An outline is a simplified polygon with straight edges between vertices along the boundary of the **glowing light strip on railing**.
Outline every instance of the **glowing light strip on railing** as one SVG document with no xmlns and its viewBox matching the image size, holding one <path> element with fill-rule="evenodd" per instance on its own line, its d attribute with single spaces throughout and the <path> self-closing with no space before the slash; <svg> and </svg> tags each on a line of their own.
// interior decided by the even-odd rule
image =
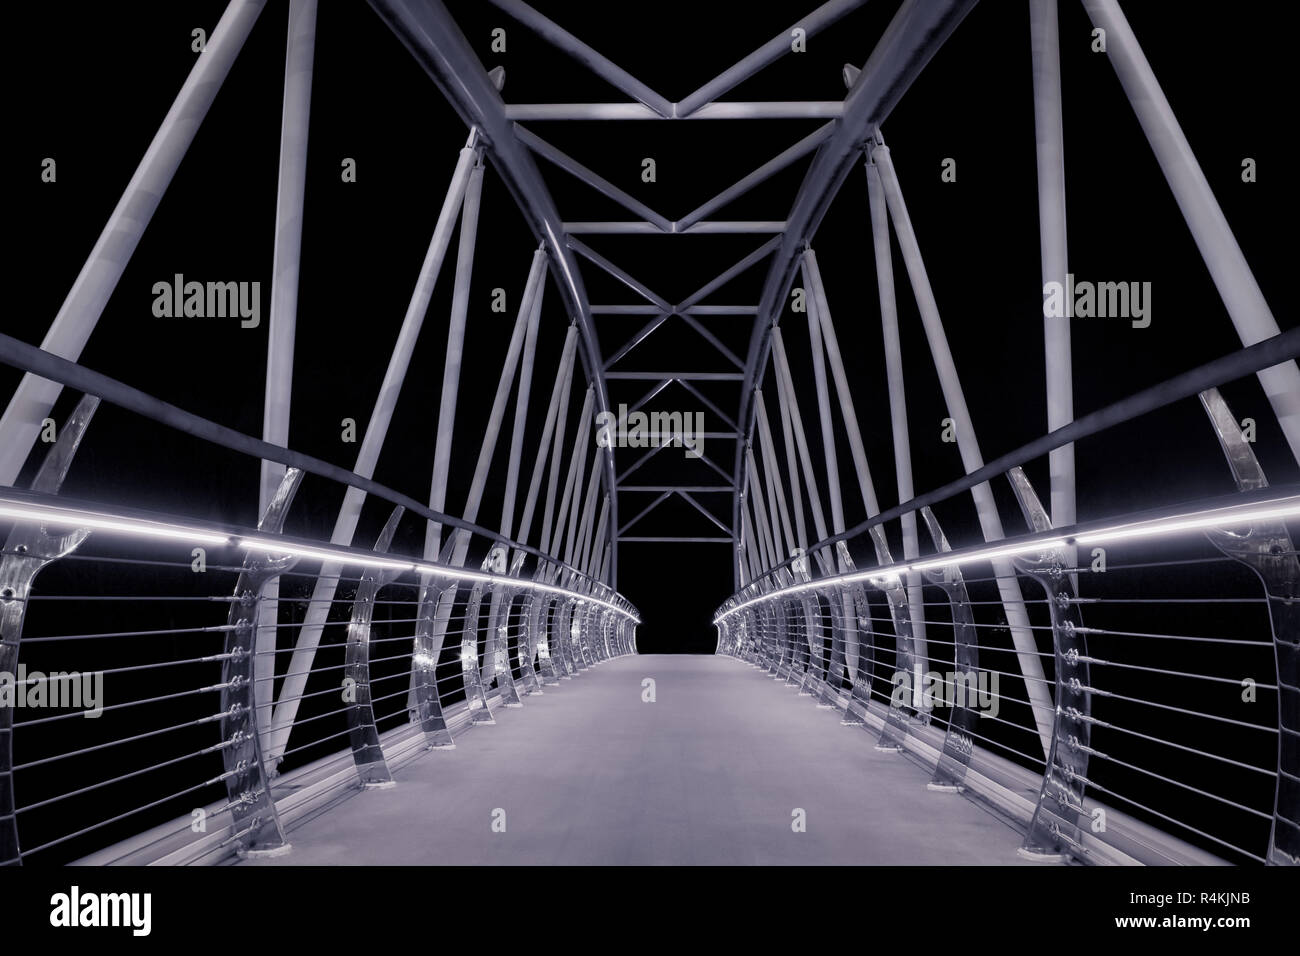
<svg viewBox="0 0 1300 956">
<path fill-rule="evenodd" d="M 1300 495 L 1280 499 L 1125 523 L 1084 532 L 1037 539 L 1010 545 L 1000 545 L 829 577 L 791 586 L 754 597 L 715 616 L 712 624 L 717 625 L 730 616 L 754 604 L 788 597 L 832 585 L 887 581 L 906 572 L 942 568 L 1067 547 L 1109 543 L 1134 538 L 1163 536 L 1216 527 L 1229 527 L 1255 521 L 1300 517 Z"/>
<path fill-rule="evenodd" d="M 553 585 L 416 561 L 370 555 L 361 555 L 339 549 L 307 547 L 257 535 L 222 534 L 178 524 L 143 519 L 121 518 L 81 510 L 11 502 L 0 499 L 0 517 L 118 533 L 220 546 L 229 546 L 272 555 L 288 555 L 342 564 L 440 575 L 458 580 L 483 583 L 504 582 L 514 587 L 554 594 L 600 605 L 640 623 L 640 619 L 627 609 L 593 595 L 580 593 Z"/>
</svg>

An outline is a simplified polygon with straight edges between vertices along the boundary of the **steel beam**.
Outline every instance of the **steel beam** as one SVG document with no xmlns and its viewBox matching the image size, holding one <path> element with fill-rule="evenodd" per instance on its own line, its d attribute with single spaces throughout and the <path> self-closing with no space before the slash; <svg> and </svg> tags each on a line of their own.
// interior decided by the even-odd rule
<svg viewBox="0 0 1300 956">
<path fill-rule="evenodd" d="M 681 371 L 659 372 L 624 371 L 612 371 L 605 374 L 607 380 L 628 380 L 647 381 L 674 380 L 681 382 L 689 380 L 698 381 L 740 381 L 745 377 L 743 372 L 707 372 L 703 371 L 693 372 Z"/>
<path fill-rule="evenodd" d="M 673 111 L 672 103 L 557 24 L 519 0 L 489 0 L 492 4 L 530 29 L 543 39 L 581 63 L 602 79 L 661 116 L 670 116 Z"/>
<path fill-rule="evenodd" d="M 269 309 L 267 355 L 262 440 L 287 447 L 289 434 L 307 153 L 318 0 L 292 0 L 289 7 L 282 113 L 271 291 Z M 265 582 L 255 645 L 255 698 L 259 711 L 257 725 L 263 734 L 269 731 L 272 714 L 278 615 L 278 578 L 272 577 Z M 265 512 L 285 476 L 285 466 L 265 459 L 261 462 L 258 514 Z M 262 750 L 270 743 L 266 737 Z"/>
<path fill-rule="evenodd" d="M 1068 271 L 1064 153 L 1057 0 L 1030 0 L 1030 17 L 1042 283 L 1057 282 L 1065 289 Z M 1072 359 L 1070 317 L 1044 317 L 1047 431 L 1067 425 L 1073 418 Z M 1051 520 L 1057 528 L 1074 524 L 1076 519 L 1074 446 L 1065 445 L 1049 454 Z M 1073 548 L 1069 564 L 1073 567 Z"/>
<path fill-rule="evenodd" d="M 642 202 L 525 128 L 515 125 L 515 133 L 520 141 L 535 153 L 577 178 L 634 214 L 640 216 L 653 227 L 652 231 L 662 233 L 671 232 L 671 223 L 667 218 L 657 213 Z M 563 224 L 567 231 L 569 225 Z"/>
<path fill-rule="evenodd" d="M 1241 249 L 1132 30 L 1115 0 L 1082 0 L 1094 25 L 1107 31 L 1107 53 L 1183 215 L 1194 240 L 1243 345 L 1250 346 L 1278 334 L 1279 327 Z M 1300 370 L 1290 361 L 1258 373 L 1258 378 L 1279 421 L 1293 456 L 1300 458 Z"/>
<path fill-rule="evenodd" d="M 689 213 L 674 225 L 680 230 L 685 231 L 701 222 L 709 214 L 727 205 L 788 166 L 815 150 L 831 135 L 836 125 L 832 122 L 823 125 L 712 198 Z"/>
<path fill-rule="evenodd" d="M 41 349 L 77 362 L 164 194 L 263 7 L 266 0 L 231 0 L 169 109 L 43 339 Z M 24 374 L 0 421 L 0 486 L 14 484 L 61 389 L 55 382 Z"/>
<path fill-rule="evenodd" d="M 669 222 L 667 232 L 654 222 L 648 221 L 584 221 L 563 223 L 563 228 L 570 234 L 678 235 L 687 234 L 749 234 L 780 233 L 785 227 L 785 222 L 776 220 L 720 220 L 716 221 L 699 221 L 683 228 L 678 222 Z"/>
<path fill-rule="evenodd" d="M 850 171 L 854 161 L 869 133 L 884 121 L 910 85 L 975 4 L 976 0 L 906 0 L 893 18 L 846 97 L 837 127 L 812 160 L 793 204 L 781 242 L 770 265 L 750 342 L 740 412 L 741 431 L 748 435 L 752 427 L 751 400 L 754 387 L 760 383 L 771 345 L 768 332 L 778 320 L 779 305 L 795 274 L 803 246 L 812 239 L 826 211 Z M 732 477 L 738 483 L 744 461 L 738 446 Z"/>
<path fill-rule="evenodd" d="M 674 114 L 679 117 L 689 116 L 754 75 L 759 71 L 792 51 L 791 35 L 794 28 L 801 28 L 807 38 L 832 24 L 848 13 L 864 5 L 868 0 L 829 0 L 785 30 L 699 88 L 675 105 Z"/>
<path fill-rule="evenodd" d="M 441 0 L 370 0 L 371 5 L 427 72 L 463 120 L 483 131 L 493 162 L 538 240 L 544 242 L 551 257 L 552 271 L 567 313 L 577 322 L 582 336 L 584 365 L 595 392 L 595 405 L 600 410 L 608 410 L 609 402 L 601 361 L 601 352 L 584 285 L 575 260 L 566 242 L 562 221 L 537 168 L 526 148 L 518 142 L 500 95 L 463 34 Z M 605 471 L 606 488 L 614 488 L 612 456 L 607 456 Z M 616 548 L 611 558 L 611 580 L 617 581 L 618 557 Z M 611 502 L 611 521 L 617 523 L 617 500 Z"/>
<path fill-rule="evenodd" d="M 636 103 L 525 103 L 505 104 L 505 117 L 513 121 L 584 121 L 688 119 L 697 120 L 833 119 L 840 116 L 844 106 L 841 101 L 796 101 L 751 102 L 733 101 L 705 105 L 687 117 L 666 117 L 647 106 Z M 381 4 L 385 0 L 371 0 L 373 6 Z"/>
<path fill-rule="evenodd" d="M 658 492 L 662 491 L 677 492 L 682 491 L 696 493 L 731 493 L 735 489 L 729 485 L 642 485 L 636 486 L 620 484 L 618 490 L 622 492 Z"/>
</svg>

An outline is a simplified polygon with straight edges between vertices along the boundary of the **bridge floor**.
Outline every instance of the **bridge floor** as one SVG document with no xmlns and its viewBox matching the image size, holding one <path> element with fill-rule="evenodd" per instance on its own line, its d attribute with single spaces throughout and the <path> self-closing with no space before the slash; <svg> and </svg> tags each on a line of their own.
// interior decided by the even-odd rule
<svg viewBox="0 0 1300 956">
<path fill-rule="evenodd" d="M 464 733 L 455 750 L 422 756 L 395 772 L 396 788 L 362 792 L 290 831 L 290 855 L 255 861 L 257 865 L 438 864 L 1017 864 L 1018 833 L 989 812 L 961 796 L 926 791 L 927 773 L 901 756 L 874 750 L 875 734 L 838 724 L 837 716 L 743 663 L 724 657 L 648 655 L 614 659 L 525 701 L 524 710 L 499 709 L 496 724 Z M 643 703 L 641 681 L 655 678 L 656 702 Z M 792 810 L 806 810 L 806 832 L 792 832 Z M 492 831 L 493 814 L 504 809 L 506 832 Z"/>
</svg>

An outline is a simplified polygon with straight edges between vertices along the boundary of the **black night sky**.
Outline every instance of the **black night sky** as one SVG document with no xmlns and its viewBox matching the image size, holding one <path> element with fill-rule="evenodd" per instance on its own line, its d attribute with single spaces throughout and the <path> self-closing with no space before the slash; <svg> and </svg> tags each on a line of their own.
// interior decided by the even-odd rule
<svg viewBox="0 0 1300 956">
<path fill-rule="evenodd" d="M 364 1 L 321 0 L 317 30 L 290 437 L 291 448 L 351 469 L 359 446 L 339 440 L 343 418 L 365 428 L 467 129 L 433 83 Z M 903 98 L 884 126 L 986 462 L 1047 431 L 1029 24 L 1025 2 L 986 0 L 974 9 Z M 145 232 L 80 361 L 84 365 L 240 432 L 261 436 L 287 2 L 270 0 Z M 190 31 L 216 25 L 223 0 L 101 4 L 19 4 L 9 11 L 9 92 L 7 334 L 38 345 L 194 61 Z M 1083 317 L 1071 323 L 1076 417 L 1242 346 L 1108 60 L 1091 50 L 1091 25 L 1079 4 L 1060 5 L 1070 270 L 1081 279 L 1151 283 L 1151 326 Z M 1282 330 L 1294 326 L 1290 230 L 1297 195 L 1286 133 L 1295 77 L 1291 34 L 1260 24 L 1275 5 L 1139 2 L 1123 6 Z M 669 219 L 679 218 L 813 130 L 820 120 L 526 123 L 531 130 Z M 99 411 L 63 488 L 63 495 L 229 524 L 256 525 L 258 463 L 105 404 Z M 538 0 L 534 6 L 671 100 L 679 100 L 788 25 L 811 3 L 574 4 Z M 1082 521 L 1235 490 L 1201 407 L 1188 400 L 1077 444 L 1078 514 Z M 865 175 L 856 167 L 811 242 L 817 252 L 882 508 L 898 504 Z M 536 240 L 489 161 L 483 191 L 447 510 L 461 510 Z M 711 653 L 716 640 L 711 614 L 733 591 L 734 554 L 725 544 L 625 544 L 619 549 L 617 588 L 641 610 L 641 652 Z M 411 362 L 374 479 L 419 500 L 427 500 L 454 271 L 453 239 Z M 447 0 L 484 67 L 504 66 L 506 102 L 624 101 L 625 97 L 487 3 Z M 843 63 L 861 66 L 900 4 L 879 0 L 849 15 L 726 96 L 727 100 L 841 100 Z M 671 302 L 679 302 L 766 240 L 767 236 L 580 236 L 581 240 Z M 917 493 L 963 475 L 956 447 L 940 440 L 946 409 L 896 242 L 893 247 Z M 194 281 L 260 281 L 263 322 L 155 318 L 153 286 L 179 273 Z M 725 358 L 680 319 L 672 318 L 614 367 L 626 371 L 732 371 Z M 521 475 L 529 477 L 568 319 L 554 285 L 547 283 Z M 1257 420 L 1256 452 L 1272 485 L 1294 483 L 1298 472 L 1262 390 L 1253 377 L 1222 388 L 1236 416 Z M 565 221 L 628 220 L 632 214 L 541 158 L 536 161 Z M 814 464 L 822 461 L 806 316 L 785 310 L 781 319 Z M 805 158 L 709 218 L 784 220 L 804 177 Z M 671 499 L 626 531 L 630 535 L 716 536 L 721 533 L 685 501 Z M 671 448 L 635 472 L 631 484 L 719 484 L 717 472 Z M 295 505 L 286 532 L 328 539 L 342 493 L 317 485 Z M 768 270 L 766 259 L 707 298 L 707 304 L 754 305 Z M 954 548 L 980 539 L 975 512 L 967 495 L 938 509 Z M 629 288 L 579 258 L 591 303 L 644 304 Z M 751 315 L 702 319 L 727 349 L 745 359 L 755 327 Z M 650 316 L 596 315 L 602 355 L 611 356 Z M 478 520 L 494 527 L 503 496 L 509 413 Z M 838 457 L 848 526 L 866 518 L 847 451 Z M 739 382 L 701 382 L 698 389 L 734 419 L 741 411 Z M 674 385 L 646 408 L 698 412 L 699 400 Z M 635 403 L 651 382 L 611 380 L 610 404 Z M 1009 487 L 994 487 L 1009 534 L 1023 531 Z M 707 439 L 704 453 L 730 473 L 735 442 Z M 624 524 L 655 497 L 626 492 L 617 503 Z M 368 509 L 356 542 L 367 547 L 387 511 Z M 725 525 L 733 520 L 729 494 L 700 496 Z M 0 365 L 0 397 L 12 393 L 20 374 Z M 1026 467 L 1046 501 L 1046 462 Z M 62 420 L 78 398 L 65 390 L 53 417 Z M 507 29 L 507 51 L 491 52 L 493 28 Z M 508 313 L 491 311 L 493 289 L 506 289 Z M 571 397 L 569 436 L 583 397 L 579 379 Z M 57 161 L 57 182 L 41 182 L 44 158 Z M 625 448 L 615 454 L 620 473 L 641 454 Z M 1257 182 L 1242 182 L 1243 159 L 1256 160 Z M 940 180 L 944 159 L 956 160 L 956 182 Z M 764 386 L 769 412 L 777 408 L 769 367 Z M 655 159 L 656 182 L 640 178 L 645 157 Z M 343 160 L 356 160 L 356 182 L 342 181 Z M 709 431 L 729 427 L 706 410 Z M 860 566 L 875 559 L 854 543 Z"/>
</svg>

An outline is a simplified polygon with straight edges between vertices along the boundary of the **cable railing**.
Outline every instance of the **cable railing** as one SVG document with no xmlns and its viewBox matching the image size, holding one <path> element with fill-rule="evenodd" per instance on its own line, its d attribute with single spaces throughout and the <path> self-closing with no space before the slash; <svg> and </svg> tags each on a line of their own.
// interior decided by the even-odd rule
<svg viewBox="0 0 1300 956">
<path fill-rule="evenodd" d="M 492 720 L 492 711 L 633 649 L 634 610 L 611 590 L 549 561 L 517 562 L 512 574 L 490 570 L 500 547 L 489 541 L 470 546 L 481 570 L 439 567 L 392 556 L 408 566 L 383 581 L 348 561 L 366 554 L 342 552 L 324 631 L 299 692 L 285 695 L 299 633 L 325 561 L 304 559 L 277 572 L 278 595 L 248 585 L 248 571 L 267 557 L 231 543 L 209 548 L 210 562 L 199 571 L 189 539 L 130 535 L 135 517 L 118 514 L 118 531 L 90 535 L 76 553 L 47 567 L 29 596 L 12 691 L 11 762 L 2 778 L 14 802 L 5 860 L 70 861 L 170 823 L 176 837 L 220 836 L 203 849 L 256 851 L 276 847 L 275 802 L 318 763 L 349 755 L 354 769 L 345 787 L 381 785 L 391 778 L 385 758 L 391 743 L 433 748 L 452 746 L 455 729 Z M 6 494 L 2 508 L 47 508 L 46 530 L 66 521 L 67 507 Z M 215 531 L 189 521 L 175 521 L 174 527 Z M 4 558 L 23 556 L 21 546 L 4 550 Z"/>
<path fill-rule="evenodd" d="M 391 782 L 391 768 L 421 751 L 453 746 L 455 734 L 602 661 L 634 651 L 636 609 L 608 585 L 549 554 L 418 504 L 409 509 L 398 494 L 376 485 L 359 510 L 357 541 L 379 528 L 370 551 L 284 532 L 337 500 L 333 473 L 308 474 L 289 463 L 302 456 L 279 450 L 289 467 L 256 529 L 73 499 L 57 492 L 98 403 L 83 397 L 46 454 L 29 490 L 0 490 L 0 519 L 10 526 L 0 557 L 0 616 L 4 702 L 0 723 L 0 862 L 214 860 L 233 853 L 275 852 L 287 846 L 283 830 L 309 793 L 315 801 Z"/>
<path fill-rule="evenodd" d="M 924 495 L 842 534 L 827 537 L 757 575 L 718 610 L 719 652 L 740 658 L 876 736 L 876 748 L 904 752 L 931 771 L 930 789 L 965 793 L 995 805 L 1024 828 L 1023 855 L 1091 862 L 1196 863 L 1295 863 L 1300 820 L 1296 770 L 1297 621 L 1293 609 L 1300 568 L 1286 523 L 1300 514 L 1300 487 L 1268 485 L 1253 451 L 1216 387 L 1199 394 L 1240 490 L 1235 494 L 1054 529 L 1025 471 L 1053 442 L 1037 442 L 1003 474 L 1029 532 L 962 548 L 949 546 L 938 515 L 961 520 L 966 480 L 947 493 Z M 888 548 L 909 513 L 927 528 L 931 547 L 898 562 Z"/>
</svg>

